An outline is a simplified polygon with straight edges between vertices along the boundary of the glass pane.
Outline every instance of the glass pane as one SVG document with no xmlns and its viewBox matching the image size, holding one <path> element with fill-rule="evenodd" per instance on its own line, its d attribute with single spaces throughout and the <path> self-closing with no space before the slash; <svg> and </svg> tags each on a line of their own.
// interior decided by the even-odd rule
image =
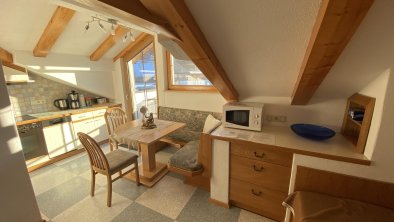
<svg viewBox="0 0 394 222">
<path fill-rule="evenodd" d="M 133 111 L 134 115 L 134 118 L 141 118 L 141 114 L 139 110 L 142 106 L 146 106 L 149 110 L 150 114 L 151 112 L 157 115 L 157 102 L 156 81 L 155 62 L 153 45 L 151 44 L 142 51 L 132 59 L 129 63 L 133 62 L 134 84 L 133 92 L 134 94 L 135 110 Z"/>
<path fill-rule="evenodd" d="M 205 76 L 197 67 L 192 61 L 188 60 L 179 60 L 171 56 L 172 58 L 172 75 L 173 85 L 187 85 L 208 86 L 212 86 L 211 82 L 205 77 Z"/>
</svg>

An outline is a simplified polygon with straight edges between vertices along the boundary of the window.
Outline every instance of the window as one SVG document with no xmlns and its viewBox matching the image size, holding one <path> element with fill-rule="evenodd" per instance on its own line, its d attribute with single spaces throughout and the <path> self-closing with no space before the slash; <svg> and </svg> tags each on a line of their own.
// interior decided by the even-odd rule
<svg viewBox="0 0 394 222">
<path fill-rule="evenodd" d="M 210 91 L 216 91 L 216 90 L 211 83 L 192 61 L 188 60 L 179 60 L 175 58 L 167 51 L 167 63 L 168 85 L 169 90 L 187 90 Z"/>
</svg>

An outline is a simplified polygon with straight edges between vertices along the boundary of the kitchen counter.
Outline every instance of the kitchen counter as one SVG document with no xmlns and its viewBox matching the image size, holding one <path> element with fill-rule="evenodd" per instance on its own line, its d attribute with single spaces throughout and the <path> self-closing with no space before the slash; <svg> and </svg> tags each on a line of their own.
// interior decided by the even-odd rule
<svg viewBox="0 0 394 222">
<path fill-rule="evenodd" d="M 100 109 L 112 107 L 121 106 L 121 104 L 117 103 L 105 103 L 101 104 L 96 104 L 89 107 L 81 108 L 77 109 L 73 109 L 54 111 L 41 113 L 29 114 L 29 116 L 37 117 L 34 119 L 24 120 L 18 121 L 18 118 L 16 118 L 16 124 L 17 126 L 25 124 L 33 123 L 38 122 L 45 120 L 62 117 L 80 113 L 88 112 Z"/>
<path fill-rule="evenodd" d="M 352 143 L 339 133 L 338 133 L 332 138 L 322 141 L 316 141 L 304 138 L 297 135 L 288 127 L 270 126 L 263 126 L 262 132 L 258 132 L 226 128 L 221 126 L 210 134 L 216 139 L 224 140 L 226 141 L 239 140 L 269 145 L 275 148 L 295 153 L 313 156 L 330 159 L 366 165 L 370 165 L 371 161 L 362 154 L 356 152 L 355 147 Z"/>
</svg>

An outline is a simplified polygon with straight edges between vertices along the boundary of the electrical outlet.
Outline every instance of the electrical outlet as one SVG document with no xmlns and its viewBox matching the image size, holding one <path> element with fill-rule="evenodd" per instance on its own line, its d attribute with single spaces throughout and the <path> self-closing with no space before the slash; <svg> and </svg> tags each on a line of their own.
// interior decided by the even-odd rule
<svg viewBox="0 0 394 222">
<path fill-rule="evenodd" d="M 40 105 L 45 104 L 46 101 L 44 100 L 32 100 L 31 103 L 31 105 Z"/>
<path fill-rule="evenodd" d="M 267 121 L 270 122 L 287 122 L 287 116 L 281 115 L 276 116 L 272 115 L 267 115 L 266 118 Z"/>
</svg>

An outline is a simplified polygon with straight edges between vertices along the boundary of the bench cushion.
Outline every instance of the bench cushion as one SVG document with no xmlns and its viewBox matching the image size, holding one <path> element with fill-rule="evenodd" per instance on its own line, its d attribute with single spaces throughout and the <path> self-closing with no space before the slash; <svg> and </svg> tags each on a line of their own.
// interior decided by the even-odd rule
<svg viewBox="0 0 394 222">
<path fill-rule="evenodd" d="M 169 137 L 179 140 L 188 141 L 198 140 L 200 134 L 203 130 L 206 119 L 209 114 L 210 114 L 214 117 L 219 120 L 221 119 L 221 114 L 212 112 L 192 110 L 175 108 L 159 106 L 158 119 L 173 121 L 185 123 L 186 125 L 184 128 L 180 129 L 175 132 L 170 134 Z"/>
<path fill-rule="evenodd" d="M 189 142 L 179 150 L 170 158 L 169 163 L 170 166 L 178 168 L 189 171 L 198 171 L 202 169 L 202 165 L 197 162 L 197 158 L 199 147 L 199 140 L 194 140 L 196 141 L 191 141 Z"/>
</svg>

